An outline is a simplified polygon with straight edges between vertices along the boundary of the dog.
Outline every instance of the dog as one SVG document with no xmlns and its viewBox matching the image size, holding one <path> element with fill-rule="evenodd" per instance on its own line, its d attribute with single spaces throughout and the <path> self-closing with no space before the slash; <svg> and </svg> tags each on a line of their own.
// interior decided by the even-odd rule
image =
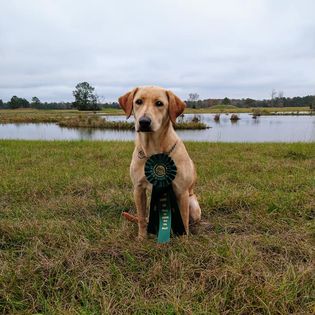
<svg viewBox="0 0 315 315">
<path fill-rule="evenodd" d="M 168 153 L 174 162 L 177 168 L 177 173 L 175 178 L 172 183 L 173 188 L 178 204 L 184 227 L 187 235 L 189 234 L 189 223 L 194 224 L 200 222 L 201 218 L 201 210 L 196 196 L 193 191 L 196 179 L 196 173 L 194 165 L 188 154 L 184 144 L 176 133 L 173 126 L 178 116 L 182 114 L 186 106 L 184 102 L 172 92 L 160 87 L 137 87 L 125 94 L 119 98 L 119 103 L 126 114 L 127 120 L 133 113 L 135 120 L 135 126 L 136 134 L 135 145 L 130 166 L 130 174 L 134 189 L 134 197 L 137 213 L 138 231 L 138 239 L 143 241 L 147 236 L 147 201 L 146 192 L 151 190 L 152 186 L 148 181 L 144 173 L 144 168 L 146 160 L 152 155 L 160 153 Z"/>
</svg>

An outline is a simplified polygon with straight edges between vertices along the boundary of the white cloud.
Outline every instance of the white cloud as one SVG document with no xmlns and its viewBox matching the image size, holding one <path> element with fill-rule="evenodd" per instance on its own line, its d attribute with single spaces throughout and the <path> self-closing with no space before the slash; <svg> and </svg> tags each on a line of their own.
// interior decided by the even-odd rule
<svg viewBox="0 0 315 315">
<path fill-rule="evenodd" d="M 181 97 L 186 98 L 189 92 L 198 92 L 201 97 L 241 97 L 268 98 L 272 88 L 284 91 L 286 96 L 315 94 L 315 21 L 313 17 L 315 1 L 254 1 L 244 0 L 232 1 L 180 0 L 133 1 L 33 0 L 5 0 L 1 2 L 0 21 L 0 98 L 7 100 L 13 95 L 29 98 L 35 95 L 44 100 L 71 100 L 73 87 L 80 81 L 87 81 L 96 87 L 97 93 L 112 101 L 132 86 L 156 84 L 174 89 Z"/>
</svg>

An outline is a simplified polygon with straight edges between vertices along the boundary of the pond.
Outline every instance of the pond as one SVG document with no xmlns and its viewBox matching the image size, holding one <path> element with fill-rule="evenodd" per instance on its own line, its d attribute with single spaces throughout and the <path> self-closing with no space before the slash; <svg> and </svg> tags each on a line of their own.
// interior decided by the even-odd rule
<svg viewBox="0 0 315 315">
<path fill-rule="evenodd" d="M 207 124 L 211 128 L 203 130 L 178 130 L 177 132 L 184 141 L 232 142 L 315 142 L 315 116 L 261 116 L 254 120 L 251 115 L 246 113 L 238 114 L 241 119 L 235 122 L 231 122 L 230 115 L 225 114 L 221 114 L 219 123 L 214 121 L 214 114 L 201 114 L 197 115 L 201 121 Z M 134 140 L 135 135 L 135 131 L 104 130 L 80 128 L 76 129 L 63 128 L 53 123 L 18 123 L 13 124 L 0 124 L 0 139 L 56 140 Z M 125 116 L 104 116 L 109 120 L 118 121 L 120 120 L 125 121 Z M 191 114 L 185 114 L 183 120 L 190 120 L 195 115 Z"/>
</svg>

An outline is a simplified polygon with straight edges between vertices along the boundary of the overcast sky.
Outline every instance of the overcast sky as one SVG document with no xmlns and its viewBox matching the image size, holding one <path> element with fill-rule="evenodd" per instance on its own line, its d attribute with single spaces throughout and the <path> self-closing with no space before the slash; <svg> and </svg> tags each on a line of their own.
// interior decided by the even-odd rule
<svg viewBox="0 0 315 315">
<path fill-rule="evenodd" d="M 78 82 L 87 81 L 95 87 L 97 93 L 107 101 L 112 101 L 128 90 L 139 85 L 159 85 L 173 90 L 184 99 L 192 92 L 198 92 L 201 98 L 269 98 L 273 88 L 287 96 L 315 94 L 315 1 L 289 0 L 239 0 L 223 1 L 195 0 L 61 0 L 1 0 L 0 15 L 0 99 L 7 101 L 14 95 L 29 99 L 36 95 L 43 101 L 71 101 L 73 88 Z"/>
</svg>

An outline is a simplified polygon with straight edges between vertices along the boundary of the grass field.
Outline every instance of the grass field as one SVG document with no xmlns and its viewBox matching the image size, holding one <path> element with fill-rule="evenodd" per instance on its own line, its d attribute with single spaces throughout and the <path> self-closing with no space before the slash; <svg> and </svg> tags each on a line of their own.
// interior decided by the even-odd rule
<svg viewBox="0 0 315 315">
<path fill-rule="evenodd" d="M 173 239 L 167 246 L 158 246 L 153 238 L 139 244 L 136 240 L 137 226 L 122 219 L 121 212 L 134 209 L 129 172 L 129 165 L 133 144 L 128 142 L 58 142 L 0 141 L 0 313 L 5 314 L 311 314 L 315 311 L 314 298 L 315 287 L 314 266 L 315 164 L 315 144 L 236 144 L 188 143 L 187 148 L 197 167 L 198 179 L 196 190 L 203 212 L 203 219 L 210 223 L 210 229 L 201 226 L 193 236 Z"/>
</svg>

